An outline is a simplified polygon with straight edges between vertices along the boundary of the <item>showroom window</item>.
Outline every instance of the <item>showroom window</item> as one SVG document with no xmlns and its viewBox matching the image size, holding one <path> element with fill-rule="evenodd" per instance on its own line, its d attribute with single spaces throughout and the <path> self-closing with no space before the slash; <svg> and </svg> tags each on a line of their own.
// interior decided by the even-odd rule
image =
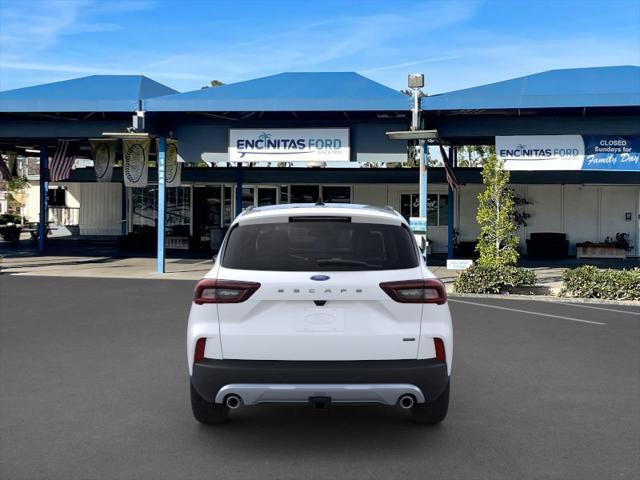
<svg viewBox="0 0 640 480">
<path fill-rule="evenodd" d="M 448 194 L 427 194 L 427 226 L 448 226 Z M 419 217 L 419 194 L 413 193 L 411 194 L 401 194 L 400 205 L 402 215 L 408 222 L 410 217 Z"/>
<path fill-rule="evenodd" d="M 290 203 L 316 203 L 321 197 L 324 203 L 351 203 L 351 187 L 342 185 L 290 185 L 290 193 L 286 196 L 290 199 Z M 287 187 L 282 187 L 283 191 Z"/>
</svg>

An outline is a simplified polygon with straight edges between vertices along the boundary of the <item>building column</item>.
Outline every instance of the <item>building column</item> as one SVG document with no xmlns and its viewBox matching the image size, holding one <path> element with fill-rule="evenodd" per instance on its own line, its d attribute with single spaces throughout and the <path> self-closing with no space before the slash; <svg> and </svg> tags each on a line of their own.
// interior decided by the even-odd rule
<svg viewBox="0 0 640 480">
<path fill-rule="evenodd" d="M 158 200 L 157 223 L 157 273 L 165 273 L 165 229 L 166 207 L 166 172 L 165 168 L 166 154 L 166 138 L 160 136 L 158 146 L 157 164 L 158 184 Z"/>
<path fill-rule="evenodd" d="M 455 233 L 455 221 L 454 217 L 455 213 L 455 192 L 449 184 L 448 187 L 448 256 L 449 260 L 454 258 L 454 242 L 453 244 Z M 455 146 L 452 145 L 449 156 L 451 167 L 454 168 L 457 166 L 457 150 Z"/>
<path fill-rule="evenodd" d="M 40 195 L 39 223 L 38 228 L 38 249 L 41 254 L 45 252 L 46 245 L 48 218 L 48 188 L 49 172 L 48 157 L 46 147 L 46 143 L 42 143 L 40 147 L 39 187 Z"/>
<path fill-rule="evenodd" d="M 242 211 L 242 201 L 243 179 L 243 167 L 241 162 L 238 162 L 236 166 L 236 201 L 235 216 L 237 217 Z"/>
<path fill-rule="evenodd" d="M 127 217 L 128 213 L 127 196 L 127 190 L 123 180 L 121 188 L 121 236 L 128 236 L 128 226 Z"/>
</svg>

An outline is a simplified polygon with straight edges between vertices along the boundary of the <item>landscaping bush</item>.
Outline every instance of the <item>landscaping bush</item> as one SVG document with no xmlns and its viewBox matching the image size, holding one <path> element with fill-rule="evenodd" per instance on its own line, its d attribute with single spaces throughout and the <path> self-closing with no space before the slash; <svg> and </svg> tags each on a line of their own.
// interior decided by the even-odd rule
<svg viewBox="0 0 640 480">
<path fill-rule="evenodd" d="M 595 298 L 617 300 L 640 300 L 640 268 L 626 270 L 600 269 L 594 266 L 582 266 L 577 268 L 565 271 L 563 275 L 563 287 L 560 293 L 561 296 L 567 296 L 587 298 Z"/>
<path fill-rule="evenodd" d="M 511 266 L 481 266 L 474 263 L 469 269 L 462 271 L 458 278 L 454 281 L 454 288 L 456 293 L 474 293 L 478 294 L 495 293 L 499 293 L 507 287 L 527 287 L 534 286 L 536 282 L 535 272 L 526 268 Z"/>
</svg>

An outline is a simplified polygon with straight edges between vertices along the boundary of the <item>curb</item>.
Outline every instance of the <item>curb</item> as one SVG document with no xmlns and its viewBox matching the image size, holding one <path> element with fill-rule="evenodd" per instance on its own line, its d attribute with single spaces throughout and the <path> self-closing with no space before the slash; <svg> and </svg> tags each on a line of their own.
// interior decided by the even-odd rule
<svg viewBox="0 0 640 480">
<path fill-rule="evenodd" d="M 472 298 L 483 298 L 502 299 L 523 300 L 562 303 L 593 304 L 608 305 L 631 306 L 640 306 L 640 301 L 624 300 L 610 300 L 591 298 L 559 297 L 548 295 L 540 295 L 502 294 L 469 294 L 449 293 L 448 291 L 447 295 L 452 298 L 463 298 L 467 297 Z"/>
</svg>

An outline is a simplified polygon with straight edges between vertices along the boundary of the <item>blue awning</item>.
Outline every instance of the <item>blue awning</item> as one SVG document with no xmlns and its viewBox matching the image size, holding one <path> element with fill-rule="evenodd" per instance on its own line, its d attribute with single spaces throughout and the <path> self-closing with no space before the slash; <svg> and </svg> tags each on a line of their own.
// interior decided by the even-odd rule
<svg viewBox="0 0 640 480">
<path fill-rule="evenodd" d="M 422 99 L 422 108 L 427 111 L 448 110 L 534 109 L 545 108 L 621 107 L 630 106 L 640 106 L 640 66 L 615 66 L 613 67 L 601 67 L 553 70 L 513 79 L 466 89 L 430 96 Z"/>
<path fill-rule="evenodd" d="M 141 100 L 162 95 L 175 94 L 176 90 L 141 75 L 94 75 L 86 77 L 16 89 L 0 92 L 0 112 L 22 113 L 35 112 L 132 112 L 139 109 Z"/>
<path fill-rule="evenodd" d="M 149 99 L 144 102 L 145 110 L 152 112 L 238 112 L 271 111 L 406 111 L 411 109 L 411 98 L 398 91 L 378 83 L 354 72 L 304 72 L 302 73 L 284 73 L 227 85 Z"/>
</svg>

